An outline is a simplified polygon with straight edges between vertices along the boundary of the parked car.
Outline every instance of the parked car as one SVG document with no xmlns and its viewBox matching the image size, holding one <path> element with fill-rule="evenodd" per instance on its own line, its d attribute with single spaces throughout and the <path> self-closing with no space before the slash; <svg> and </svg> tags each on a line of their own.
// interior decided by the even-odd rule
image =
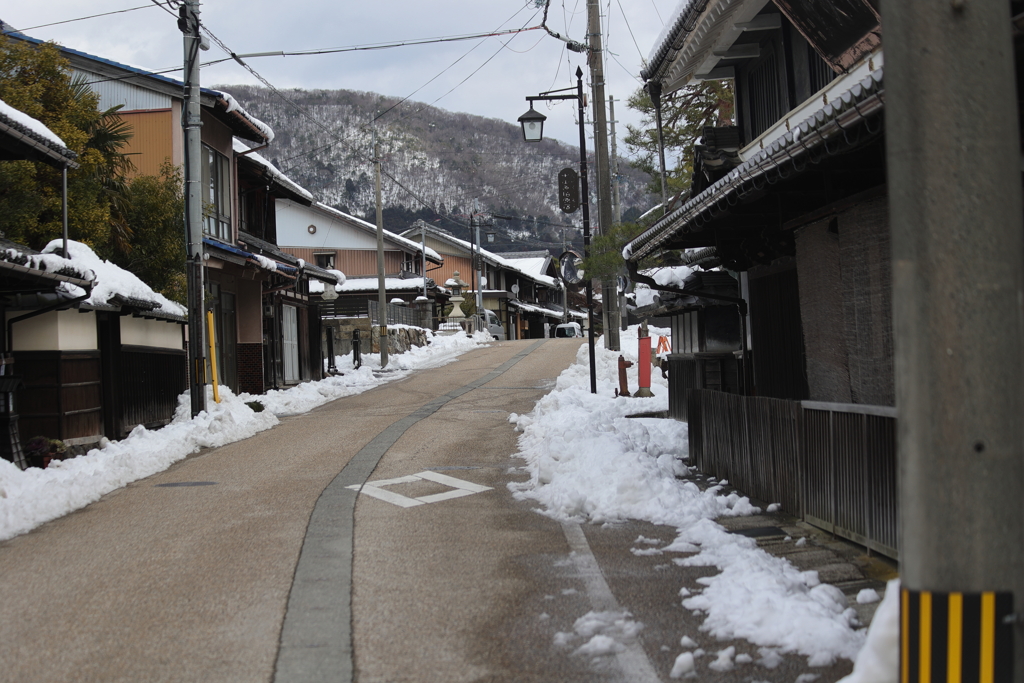
<svg viewBox="0 0 1024 683">
<path fill-rule="evenodd" d="M 556 326 L 553 337 L 557 338 L 568 338 L 583 337 L 583 335 L 580 324 L 574 322 L 570 323 L 560 324 Z"/>
<path fill-rule="evenodd" d="M 485 317 L 485 325 L 487 330 L 495 340 L 500 341 L 506 340 L 506 335 L 505 330 L 497 316 L 494 312 L 486 309 L 484 309 Z"/>
</svg>

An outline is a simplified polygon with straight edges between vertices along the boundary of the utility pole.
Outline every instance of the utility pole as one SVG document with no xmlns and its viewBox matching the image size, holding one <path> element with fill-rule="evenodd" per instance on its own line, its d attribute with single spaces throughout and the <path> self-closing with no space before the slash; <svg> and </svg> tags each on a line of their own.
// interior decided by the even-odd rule
<svg viewBox="0 0 1024 683">
<path fill-rule="evenodd" d="M 595 152 L 597 165 L 599 230 L 606 235 L 612 226 L 612 218 L 608 148 L 607 119 L 605 107 L 605 85 L 599 2 L 595 0 L 588 0 L 588 44 L 590 48 L 588 57 L 592 86 L 595 135 Z M 620 350 L 619 333 L 619 311 L 616 282 L 603 281 L 602 286 L 602 301 L 607 321 L 604 332 L 605 348 L 614 351 Z"/>
<path fill-rule="evenodd" d="M 901 644 L 904 680 L 946 681 L 944 662 L 950 662 L 949 680 L 1024 681 L 1024 471 L 1024 231 L 1013 37 L 1006 3 L 905 0 L 881 3 L 885 31 L 886 137 L 892 244 L 892 265 L 902 592 Z"/>
<path fill-rule="evenodd" d="M 483 281 L 483 270 L 482 245 L 480 239 L 480 221 L 478 216 L 476 223 L 475 234 L 475 242 L 477 251 L 476 258 L 476 280 L 477 284 L 476 293 L 476 305 L 477 315 L 480 316 L 481 324 L 486 325 L 486 317 L 483 312 L 483 300 L 482 291 L 484 286 Z"/>
<path fill-rule="evenodd" d="M 609 103 L 610 117 L 609 123 L 610 129 L 611 154 L 612 194 L 612 204 L 613 224 L 618 225 L 621 221 L 620 186 L 619 179 L 616 132 L 615 125 L 617 122 L 615 118 L 614 105 L 615 100 L 613 96 L 608 98 Z"/>
<path fill-rule="evenodd" d="M 380 146 L 376 138 L 376 130 L 373 129 L 373 141 L 375 172 L 376 181 L 375 186 L 377 237 L 378 293 L 379 344 L 381 365 L 383 369 L 388 363 L 388 350 L 387 317 L 386 284 L 383 231 L 382 199 L 381 192 L 381 171 Z"/>
<path fill-rule="evenodd" d="M 198 0 L 185 0 L 179 10 L 178 26 L 184 37 L 184 112 L 182 124 L 184 134 L 185 220 L 187 243 L 187 287 L 191 415 L 194 417 L 206 409 L 205 386 L 207 382 L 204 324 L 205 301 L 203 275 L 202 209 L 200 67 L 199 53 L 201 44 Z"/>
</svg>

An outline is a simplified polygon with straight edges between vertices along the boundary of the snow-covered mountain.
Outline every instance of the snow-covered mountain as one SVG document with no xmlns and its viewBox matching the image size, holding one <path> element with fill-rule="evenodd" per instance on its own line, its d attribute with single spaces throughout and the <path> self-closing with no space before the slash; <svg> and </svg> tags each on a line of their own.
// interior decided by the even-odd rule
<svg viewBox="0 0 1024 683">
<path fill-rule="evenodd" d="M 568 166 L 578 169 L 579 149 L 551 140 L 529 145 L 523 143 L 519 126 L 509 122 L 462 113 L 456 113 L 414 102 L 403 102 L 372 93 L 343 90 L 286 90 L 283 97 L 263 87 L 217 85 L 233 95 L 249 112 L 269 124 L 277 133 L 274 142 L 260 153 L 323 202 L 362 217 L 374 213 L 373 127 L 380 143 L 383 169 L 382 195 L 388 228 L 403 228 L 402 221 L 470 213 L 478 200 L 480 209 L 521 219 L 504 225 L 506 230 L 531 232 L 544 239 L 560 240 L 561 224 L 579 224 L 579 212 L 568 217 L 557 208 L 557 172 Z M 647 176 L 631 168 L 625 159 L 620 160 L 620 195 L 624 214 L 646 211 L 653 203 L 645 188 Z M 374 127 L 369 125 L 373 117 L 384 112 Z M 592 172 L 591 187 L 596 187 Z"/>
</svg>

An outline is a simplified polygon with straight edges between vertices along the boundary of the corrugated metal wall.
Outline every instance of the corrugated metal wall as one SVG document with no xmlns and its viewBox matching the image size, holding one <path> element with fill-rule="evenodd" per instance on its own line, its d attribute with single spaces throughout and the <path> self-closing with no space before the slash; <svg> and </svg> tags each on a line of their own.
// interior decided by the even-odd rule
<svg viewBox="0 0 1024 683">
<path fill-rule="evenodd" d="M 90 84 L 90 88 L 100 96 L 99 110 L 105 110 L 118 105 L 122 105 L 124 111 L 164 109 L 169 109 L 172 105 L 172 98 L 168 95 L 133 85 L 123 80 L 110 80 L 105 76 L 88 71 L 74 70 L 73 73 L 82 77 Z"/>
<path fill-rule="evenodd" d="M 340 270 L 349 278 L 366 277 L 375 277 L 378 271 L 376 250 L 337 250 L 335 254 L 335 269 Z M 316 264 L 316 254 L 330 253 L 331 249 L 320 249 L 293 247 L 282 247 L 282 250 L 311 264 Z M 395 275 L 401 272 L 404 259 L 403 252 L 385 250 L 385 272 L 389 275 Z"/>
<path fill-rule="evenodd" d="M 175 165 L 180 165 L 181 160 L 175 158 L 173 146 L 174 132 L 172 112 L 168 109 L 163 111 L 133 112 L 121 114 L 121 118 L 132 126 L 133 136 L 127 147 L 127 152 L 131 157 L 137 173 L 141 175 L 157 175 L 162 163 L 166 160 Z"/>
</svg>

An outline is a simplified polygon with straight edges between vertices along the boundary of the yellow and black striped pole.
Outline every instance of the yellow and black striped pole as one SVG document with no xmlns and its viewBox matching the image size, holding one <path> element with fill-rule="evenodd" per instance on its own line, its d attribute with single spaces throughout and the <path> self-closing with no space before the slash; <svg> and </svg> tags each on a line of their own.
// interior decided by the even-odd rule
<svg viewBox="0 0 1024 683">
<path fill-rule="evenodd" d="M 1010 592 L 948 593 L 902 589 L 901 595 L 900 683 L 1005 683 L 1013 680 L 1013 653 L 1014 627 L 1013 598 Z"/>
</svg>

